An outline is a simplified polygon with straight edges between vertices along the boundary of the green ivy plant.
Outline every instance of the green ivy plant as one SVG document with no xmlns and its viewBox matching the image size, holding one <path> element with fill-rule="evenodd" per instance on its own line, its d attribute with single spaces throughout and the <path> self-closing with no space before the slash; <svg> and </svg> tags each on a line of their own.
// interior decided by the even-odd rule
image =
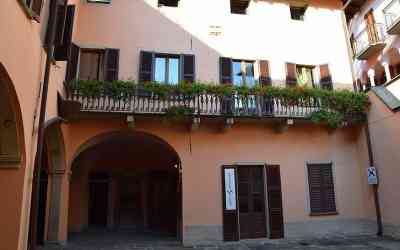
<svg viewBox="0 0 400 250">
<path fill-rule="evenodd" d="M 173 106 L 164 110 L 166 119 L 172 121 L 182 121 L 186 119 L 187 117 L 191 117 L 194 113 L 194 109 L 192 108 L 187 107 L 183 106 Z"/>
<path fill-rule="evenodd" d="M 325 124 L 333 128 L 337 128 L 349 123 L 357 123 L 365 121 L 365 114 L 369 105 L 369 101 L 368 96 L 364 93 L 358 93 L 347 90 L 327 90 L 319 88 L 313 88 L 305 86 L 289 87 L 266 86 L 256 85 L 251 87 L 247 86 L 235 86 L 224 84 L 218 84 L 211 82 L 199 82 L 189 83 L 183 82 L 176 85 L 161 84 L 154 82 L 149 82 L 138 84 L 133 81 L 116 81 L 108 82 L 92 80 L 77 80 L 66 84 L 67 91 L 78 91 L 80 95 L 89 97 L 104 96 L 110 96 L 117 99 L 127 98 L 135 93 L 136 89 L 142 89 L 156 95 L 160 98 L 167 98 L 168 95 L 180 95 L 190 97 L 195 95 L 207 93 L 222 96 L 240 95 L 244 96 L 253 95 L 260 95 L 270 97 L 280 98 L 284 105 L 297 105 L 306 104 L 310 99 L 318 100 L 320 106 L 320 110 L 313 113 L 310 118 L 314 123 L 321 124 Z M 166 110 L 167 116 L 173 117 L 190 115 L 194 112 L 182 107 L 174 107 Z"/>
</svg>

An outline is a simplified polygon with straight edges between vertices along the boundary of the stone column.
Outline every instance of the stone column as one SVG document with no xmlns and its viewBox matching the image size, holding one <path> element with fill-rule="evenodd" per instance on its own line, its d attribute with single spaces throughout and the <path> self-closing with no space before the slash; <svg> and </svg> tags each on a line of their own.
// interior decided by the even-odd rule
<svg viewBox="0 0 400 250">
<path fill-rule="evenodd" d="M 51 178 L 50 195 L 50 203 L 48 220 L 48 224 L 47 243 L 61 245 L 65 245 L 67 240 L 68 226 L 68 215 L 69 195 L 70 173 L 71 172 L 61 169 L 51 171 L 48 176 Z"/>
<path fill-rule="evenodd" d="M 386 79 L 387 82 L 391 80 L 392 79 L 390 70 L 389 63 L 387 62 L 383 62 L 382 64 L 384 68 L 386 77 L 387 81 Z"/>
<path fill-rule="evenodd" d="M 368 76 L 370 80 L 371 86 L 372 87 L 376 86 L 375 85 L 375 78 L 374 80 L 375 75 L 375 71 L 372 69 L 371 68 L 368 72 Z"/>
</svg>

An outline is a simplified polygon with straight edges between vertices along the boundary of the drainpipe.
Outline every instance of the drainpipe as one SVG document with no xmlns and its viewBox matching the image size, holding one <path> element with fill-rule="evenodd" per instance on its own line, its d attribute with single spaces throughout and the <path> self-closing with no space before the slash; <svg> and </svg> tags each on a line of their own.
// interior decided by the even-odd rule
<svg viewBox="0 0 400 250">
<path fill-rule="evenodd" d="M 383 229 L 381 211 L 379 197 L 378 188 L 378 184 L 374 184 L 373 187 L 374 200 L 376 213 L 377 231 L 377 236 L 382 236 L 383 234 Z M 372 148 L 371 144 L 371 140 L 369 126 L 367 121 L 367 125 L 365 127 L 365 132 L 366 136 L 368 153 L 369 159 L 369 166 L 374 166 L 374 161 Z"/>
<path fill-rule="evenodd" d="M 44 145 L 45 120 L 47 103 L 48 89 L 51 70 L 52 63 L 54 60 L 54 45 L 56 29 L 57 15 L 54 15 L 54 18 L 52 22 L 48 24 L 48 29 L 50 29 L 50 34 L 49 43 L 47 49 L 47 54 L 45 67 L 45 71 L 43 83 L 42 94 L 40 105 L 38 128 L 38 135 L 37 146 L 34 164 L 33 180 L 34 182 L 32 186 L 33 190 L 32 191 L 31 211 L 30 242 L 30 250 L 37 250 L 37 235 L 38 213 L 39 200 L 40 184 L 41 175 L 42 157 Z M 50 13 L 55 13 L 54 10 L 50 9 Z"/>
</svg>

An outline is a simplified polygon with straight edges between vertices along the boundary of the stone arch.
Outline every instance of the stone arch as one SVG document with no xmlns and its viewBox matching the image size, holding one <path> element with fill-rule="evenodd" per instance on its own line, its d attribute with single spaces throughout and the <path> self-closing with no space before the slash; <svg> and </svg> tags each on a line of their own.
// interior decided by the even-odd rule
<svg viewBox="0 0 400 250">
<path fill-rule="evenodd" d="M 76 150 L 70 161 L 71 173 L 71 179 L 69 225 L 70 232 L 80 232 L 93 226 L 100 226 L 117 230 L 127 225 L 139 228 L 147 233 L 154 230 L 164 230 L 180 239 L 182 231 L 182 215 L 181 160 L 176 150 L 164 139 L 156 135 L 147 132 L 131 130 L 116 130 L 118 131 L 105 132 L 94 136 L 82 143 Z M 102 202 L 103 206 L 96 206 L 96 212 L 102 215 L 93 215 L 92 202 L 91 197 L 97 197 L 94 186 L 98 185 L 103 182 L 107 191 L 101 197 L 107 200 Z M 136 209 L 127 211 L 123 208 L 129 204 L 135 204 Z M 171 212 L 169 217 L 165 215 L 166 211 Z M 135 221 L 131 218 L 140 218 Z M 108 210 L 102 213 L 98 211 Z"/>
<path fill-rule="evenodd" d="M 90 138 L 80 145 L 73 155 L 71 159 L 69 169 L 72 169 L 73 164 L 76 159 L 81 153 L 98 144 L 105 141 L 110 138 L 121 135 L 123 136 L 127 135 L 129 136 L 130 135 L 134 136 L 136 134 L 140 134 L 147 137 L 151 138 L 161 143 L 177 156 L 179 164 L 178 168 L 181 168 L 181 159 L 177 151 L 164 139 L 156 135 L 146 132 L 142 131 L 124 130 L 118 130 L 116 131 L 106 132 L 96 135 L 95 136 Z"/>
<path fill-rule="evenodd" d="M 7 72 L 6 68 L 0 62 L 0 167 L 14 168 L 17 167 L 24 166 L 26 160 L 25 141 L 22 114 L 20 104 L 14 86 L 10 77 Z"/>
</svg>

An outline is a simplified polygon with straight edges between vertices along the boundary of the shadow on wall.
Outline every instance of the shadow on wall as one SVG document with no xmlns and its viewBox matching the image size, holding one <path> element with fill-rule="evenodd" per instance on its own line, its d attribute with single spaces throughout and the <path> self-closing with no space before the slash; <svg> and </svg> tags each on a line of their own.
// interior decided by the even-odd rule
<svg viewBox="0 0 400 250">
<path fill-rule="evenodd" d="M 121 0 L 113 1 L 110 5 L 90 4 L 81 5 L 79 10 L 78 25 L 79 29 L 75 40 L 82 46 L 92 45 L 98 47 L 121 48 L 120 61 L 120 79 L 137 79 L 139 68 L 139 52 L 143 50 L 167 53 L 183 53 L 201 55 L 196 57 L 196 75 L 198 80 L 206 80 L 219 82 L 219 57 L 224 56 L 230 57 L 234 55 L 238 59 L 246 59 L 251 60 L 264 59 L 273 61 L 286 56 L 272 48 L 279 46 L 280 39 L 272 39 L 267 33 L 258 34 L 252 29 L 248 29 L 243 25 L 245 29 L 240 31 L 241 36 L 238 36 L 237 25 L 255 22 L 252 16 L 230 15 L 229 10 L 220 14 L 216 9 L 230 6 L 217 6 L 213 9 L 209 9 L 209 16 L 204 16 L 204 20 L 199 19 L 199 15 L 193 12 L 191 18 L 191 10 L 187 12 L 181 10 L 186 10 L 187 6 L 181 8 L 161 7 L 153 6 L 147 1 L 142 0 L 138 1 Z M 285 83 L 285 71 L 283 63 L 281 67 L 270 67 L 273 82 L 280 83 Z M 303 56 L 302 52 L 291 45 L 289 51 L 295 50 L 300 53 L 298 57 L 303 59 L 305 64 L 311 60 L 323 64 L 333 59 L 332 55 L 328 55 L 330 59 L 310 59 Z M 315 8 L 320 8 L 336 10 L 340 7 L 327 1 L 316 2 L 311 4 Z M 259 39 L 252 39 L 253 46 L 241 43 L 240 37 L 255 37 Z M 290 35 L 280 31 L 279 36 L 282 32 L 282 41 L 291 42 Z M 285 50 L 281 50 L 289 55 L 288 59 L 296 56 Z M 291 29 L 295 28 L 288 19 L 287 27 Z M 259 71 L 257 66 L 255 72 L 256 79 Z M 267 41 L 271 46 L 264 46 Z M 94 40 L 98 44 L 93 44 Z"/>
</svg>

